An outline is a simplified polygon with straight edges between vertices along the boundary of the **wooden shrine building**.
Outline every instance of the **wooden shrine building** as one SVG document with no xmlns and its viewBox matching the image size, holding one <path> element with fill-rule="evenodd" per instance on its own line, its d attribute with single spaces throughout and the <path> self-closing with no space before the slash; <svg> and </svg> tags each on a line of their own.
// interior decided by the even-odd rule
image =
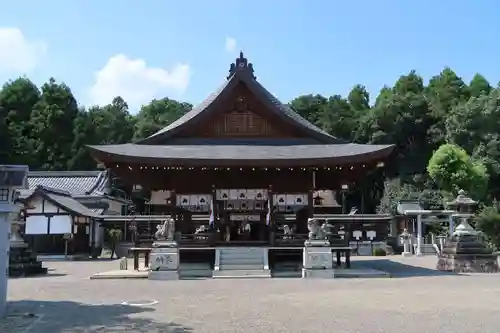
<svg viewBox="0 0 500 333">
<path fill-rule="evenodd" d="M 261 85 L 254 75 L 253 65 L 241 54 L 232 65 L 223 85 L 199 105 L 174 122 L 149 137 L 134 143 L 114 145 L 89 146 L 92 155 L 125 182 L 155 191 L 164 191 L 166 195 L 165 203 L 175 214 L 179 241 L 186 243 L 215 244 L 272 244 L 294 234 L 307 235 L 307 218 L 314 216 L 314 193 L 318 190 L 337 190 L 361 180 L 369 172 L 382 166 L 393 150 L 393 145 L 354 144 L 334 137 L 306 120 L 280 101 Z"/>
</svg>

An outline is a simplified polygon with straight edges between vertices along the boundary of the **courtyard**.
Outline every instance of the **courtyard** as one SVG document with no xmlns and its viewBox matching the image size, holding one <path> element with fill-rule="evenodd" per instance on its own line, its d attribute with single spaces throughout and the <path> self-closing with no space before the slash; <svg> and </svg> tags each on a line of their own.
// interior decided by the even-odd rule
<svg viewBox="0 0 500 333">
<path fill-rule="evenodd" d="M 60 262 L 44 263 L 50 269 L 47 277 L 9 279 L 9 315 L 0 322 L 0 332 L 18 333 L 97 332 L 248 332 L 252 333 L 291 332 L 405 332 L 409 333 L 456 332 L 499 332 L 495 320 L 500 303 L 498 296 L 500 289 L 499 274 L 471 275 L 442 274 L 434 270 L 436 257 L 403 258 L 392 256 L 379 258 L 355 258 L 355 264 L 386 270 L 393 278 L 349 279 L 256 279 L 159 281 L 137 280 L 90 280 L 89 276 L 100 271 L 116 269 L 118 261 Z"/>
</svg>

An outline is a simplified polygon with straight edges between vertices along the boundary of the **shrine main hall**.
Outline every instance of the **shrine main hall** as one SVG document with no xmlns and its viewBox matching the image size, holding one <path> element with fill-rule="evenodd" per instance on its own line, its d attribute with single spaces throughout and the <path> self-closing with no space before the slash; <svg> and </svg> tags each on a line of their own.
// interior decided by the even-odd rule
<svg viewBox="0 0 500 333">
<path fill-rule="evenodd" d="M 296 240 L 301 247 L 307 233 L 307 219 L 321 214 L 317 210 L 318 193 L 324 190 L 338 192 L 361 181 L 370 172 L 384 165 L 393 150 L 393 145 L 376 145 L 351 143 L 333 136 L 306 120 L 288 106 L 282 103 L 261 85 L 254 74 L 253 65 L 241 54 L 232 65 L 224 84 L 200 104 L 169 125 L 150 136 L 137 142 L 125 144 L 89 146 L 92 156 L 126 183 L 154 192 L 164 193 L 163 211 L 175 217 L 178 240 L 181 246 L 236 244 L 275 246 Z"/>
</svg>

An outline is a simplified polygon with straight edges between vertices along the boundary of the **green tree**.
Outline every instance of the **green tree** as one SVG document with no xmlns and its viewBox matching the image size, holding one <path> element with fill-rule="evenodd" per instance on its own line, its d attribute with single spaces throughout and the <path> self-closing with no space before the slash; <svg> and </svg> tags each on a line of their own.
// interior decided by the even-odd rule
<svg viewBox="0 0 500 333">
<path fill-rule="evenodd" d="M 479 74 L 475 74 L 469 85 L 469 90 L 471 97 L 478 97 L 482 95 L 487 95 L 491 92 L 492 88 L 492 87 L 485 77 Z"/>
<path fill-rule="evenodd" d="M 452 108 L 446 120 L 446 139 L 450 142 L 455 144 L 463 148 L 476 159 L 480 159 L 487 168 L 490 178 L 490 186 L 489 195 L 497 198 L 500 194 L 500 134 L 498 130 L 500 126 L 500 90 L 494 89 L 489 94 L 471 98 L 465 103 L 459 104 Z"/>
<path fill-rule="evenodd" d="M 431 119 L 427 101 L 424 94 L 423 79 L 413 71 L 407 75 L 401 76 L 392 89 L 384 88 L 380 94 L 374 107 L 360 119 L 359 130 L 365 132 L 358 137 L 366 137 L 368 142 L 378 144 L 396 144 L 397 158 L 394 171 L 389 173 L 390 176 L 401 175 L 411 175 L 424 172 L 427 162 L 432 150 L 429 146 L 426 134 L 431 124 Z"/>
<path fill-rule="evenodd" d="M 292 100 L 289 104 L 292 109 L 304 118 L 314 124 L 319 125 L 319 119 L 328 101 L 324 96 L 318 94 L 314 95 L 310 94 L 308 95 L 302 95 Z"/>
<path fill-rule="evenodd" d="M 465 83 L 454 71 L 449 68 L 445 68 L 440 74 L 431 78 L 426 89 L 426 95 L 429 102 L 430 109 L 433 119 L 433 124 L 429 130 L 429 135 L 434 149 L 445 142 L 445 123 L 447 115 L 451 108 L 459 103 L 464 102 L 470 97 L 470 93 Z"/>
<path fill-rule="evenodd" d="M 7 82 L 0 91 L 0 111 L 5 127 L 2 134 L 6 137 L 3 142 L 10 142 L 10 150 L 8 159 L 10 164 L 25 164 L 30 165 L 34 163 L 32 154 L 33 148 L 33 143 L 32 128 L 29 122 L 33 108 L 40 99 L 40 92 L 35 84 L 27 78 L 22 77 L 12 81 Z"/>
<path fill-rule="evenodd" d="M 410 184 L 406 184 L 402 183 L 400 179 L 397 178 L 386 181 L 384 184 L 384 193 L 377 208 L 377 212 L 383 214 L 398 214 L 397 209 L 397 205 L 400 200 L 417 200 L 419 196 L 419 192 L 417 188 Z"/>
<path fill-rule="evenodd" d="M 444 144 L 434 153 L 429 162 L 427 169 L 430 176 L 441 189 L 450 193 L 457 194 L 460 189 L 467 191 L 473 198 L 482 199 L 486 191 L 489 178 L 487 172 L 486 168 L 480 161 L 474 160 L 468 155 L 466 151 L 458 146 L 451 144 Z"/>
<path fill-rule="evenodd" d="M 169 125 L 186 113 L 192 109 L 192 105 L 188 103 L 182 103 L 168 98 L 164 98 L 159 100 L 154 100 L 150 103 L 142 107 L 136 117 L 134 140 L 136 140 L 148 137 L 156 132 Z"/>
<path fill-rule="evenodd" d="M 498 249 L 500 248 L 500 213 L 497 207 L 490 206 L 486 206 L 481 210 L 479 214 L 474 217 L 475 224 L 478 229 L 482 231 L 490 242 Z"/>
<path fill-rule="evenodd" d="M 4 164 L 11 164 L 10 159 L 12 158 L 13 152 L 11 139 L 9 135 L 6 121 L 6 117 L 1 108 L 0 110 L 0 163 Z"/>
<path fill-rule="evenodd" d="M 68 166 L 68 162 L 71 157 L 72 150 L 71 149 L 74 138 L 73 129 L 73 123 L 78 113 L 78 108 L 77 103 L 69 87 L 63 83 L 59 84 L 52 78 L 41 87 L 42 93 L 40 100 L 36 103 L 30 118 L 30 124 L 34 140 L 34 148 L 33 155 L 36 160 L 32 166 L 46 170 L 66 170 Z"/>
<path fill-rule="evenodd" d="M 90 113 L 83 108 L 81 108 L 74 120 L 73 125 L 73 130 L 74 138 L 71 149 L 72 155 L 68 162 L 68 169 L 73 170 L 94 170 L 96 167 L 96 163 L 91 157 L 86 145 L 95 144 L 96 130 L 97 124 L 93 123 Z"/>
<path fill-rule="evenodd" d="M 96 163 L 90 156 L 86 145 L 109 144 L 121 144 L 130 142 L 134 134 L 134 128 L 135 120 L 129 113 L 127 103 L 120 97 L 114 97 L 112 103 L 103 107 L 95 106 L 91 107 L 88 111 L 80 110 L 74 121 L 74 139 L 72 147 L 72 157 L 69 163 L 69 168 L 82 170 L 91 169 L 95 169 Z"/>
<path fill-rule="evenodd" d="M 350 140 L 354 139 L 354 135 L 357 127 L 357 122 L 356 115 L 352 111 L 348 101 L 339 95 L 334 95 L 328 99 L 328 101 L 319 116 L 319 123 L 321 127 L 329 133 L 342 139 Z"/>
<path fill-rule="evenodd" d="M 358 84 L 353 87 L 349 93 L 347 99 L 353 111 L 359 114 L 363 113 L 370 109 L 370 96 L 366 89 L 363 85 Z"/>
</svg>

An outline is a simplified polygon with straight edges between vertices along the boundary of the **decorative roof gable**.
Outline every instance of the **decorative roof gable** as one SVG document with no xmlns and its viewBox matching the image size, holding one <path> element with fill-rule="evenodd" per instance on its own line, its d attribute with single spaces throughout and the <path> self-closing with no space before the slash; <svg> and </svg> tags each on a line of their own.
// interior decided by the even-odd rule
<svg viewBox="0 0 500 333">
<path fill-rule="evenodd" d="M 174 122 L 149 137 L 139 141 L 138 144 L 168 144 L 168 141 L 183 129 L 200 123 L 208 117 L 215 109 L 213 105 L 229 94 L 242 82 L 250 91 L 269 111 L 276 115 L 283 121 L 306 134 L 317 142 L 325 144 L 347 143 L 331 135 L 319 128 L 302 117 L 287 105 L 282 103 L 258 82 L 254 74 L 254 69 L 252 63 L 251 65 L 241 52 L 240 55 L 233 64 L 231 64 L 227 81 L 218 89 L 200 104 Z"/>
<path fill-rule="evenodd" d="M 55 205 L 66 211 L 70 213 L 78 216 L 82 216 L 94 218 L 99 218 L 98 212 L 88 208 L 80 203 L 74 198 L 72 197 L 70 192 L 58 189 L 37 185 L 33 191 L 27 198 L 20 200 L 23 202 L 29 202 L 34 196 L 39 196 L 49 201 Z"/>
</svg>

